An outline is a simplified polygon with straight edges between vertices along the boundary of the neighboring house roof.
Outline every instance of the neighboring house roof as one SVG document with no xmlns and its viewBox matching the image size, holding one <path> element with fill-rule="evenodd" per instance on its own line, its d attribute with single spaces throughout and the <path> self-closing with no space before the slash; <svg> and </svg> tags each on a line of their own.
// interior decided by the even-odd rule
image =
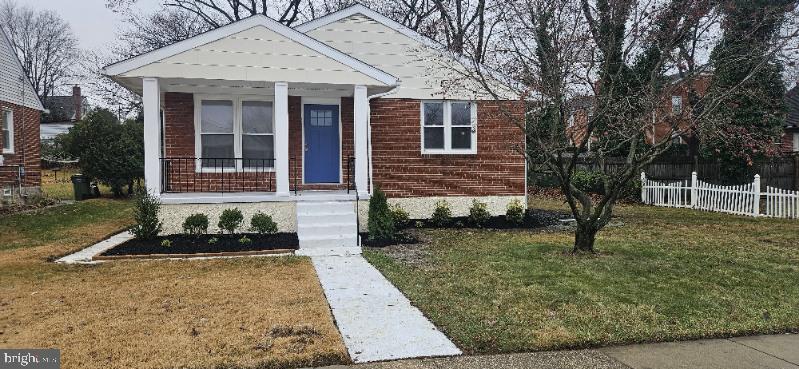
<svg viewBox="0 0 799 369">
<path fill-rule="evenodd" d="M 398 90 L 390 96 L 401 98 L 458 98 L 467 99 L 484 94 L 482 86 L 477 85 L 469 76 L 475 68 L 480 68 L 488 78 L 494 90 L 515 99 L 514 93 L 500 81 L 499 74 L 482 66 L 475 66 L 474 63 L 449 51 L 441 44 L 361 4 L 357 4 L 294 27 L 299 31 L 303 32 L 335 48 L 399 77 L 402 82 Z"/>
<path fill-rule="evenodd" d="M 3 101 L 41 111 L 45 110 L 35 91 L 32 85 L 25 75 L 22 65 L 13 49 L 10 39 L 5 32 L 0 27 L 0 101 Z"/>
<path fill-rule="evenodd" d="M 76 114 L 75 97 L 71 95 L 69 96 L 52 96 L 44 98 L 43 104 L 49 112 L 43 118 L 43 122 L 50 123 L 60 122 L 60 123 L 73 121 L 82 119 L 84 114 L 85 110 Z M 88 106 L 88 99 L 85 97 L 81 97 L 81 106 L 84 107 Z"/>
<path fill-rule="evenodd" d="M 159 49 L 104 67 L 104 74 L 115 77 L 200 78 L 226 80 L 305 82 L 311 81 L 334 84 L 339 83 L 392 86 L 399 82 L 396 77 L 263 15 L 255 15 Z"/>
<path fill-rule="evenodd" d="M 787 113 L 786 124 L 786 128 L 799 128 L 799 82 L 796 83 L 798 84 L 786 93 L 785 98 Z"/>
</svg>

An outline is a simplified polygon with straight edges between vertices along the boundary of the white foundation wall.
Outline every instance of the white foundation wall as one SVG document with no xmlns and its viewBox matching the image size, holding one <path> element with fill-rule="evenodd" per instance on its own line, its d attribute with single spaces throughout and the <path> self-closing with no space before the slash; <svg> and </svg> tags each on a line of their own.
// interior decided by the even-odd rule
<svg viewBox="0 0 799 369">
<path fill-rule="evenodd" d="M 240 232 L 249 232 L 250 224 L 252 216 L 259 211 L 272 217 L 277 224 L 279 232 L 296 232 L 296 202 L 259 202 L 257 203 L 199 204 L 161 204 L 160 218 L 162 223 L 162 234 L 173 234 L 182 233 L 182 224 L 189 215 L 197 213 L 206 214 L 209 218 L 209 233 L 217 233 L 219 230 L 217 226 L 221 213 L 226 209 L 238 208 L 245 217 Z"/>
</svg>

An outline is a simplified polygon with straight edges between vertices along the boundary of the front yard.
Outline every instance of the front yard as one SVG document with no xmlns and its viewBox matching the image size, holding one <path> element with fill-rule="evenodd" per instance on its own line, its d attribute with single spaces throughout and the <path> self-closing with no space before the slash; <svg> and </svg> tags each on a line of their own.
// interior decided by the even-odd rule
<svg viewBox="0 0 799 369">
<path fill-rule="evenodd" d="M 562 230 L 535 231 L 441 230 L 421 231 L 421 236 L 429 240 L 421 244 L 367 250 L 366 256 L 460 347 L 469 353 L 488 353 L 542 350 L 799 330 L 799 221 L 747 218 L 688 210 L 634 206 L 617 207 L 617 224 L 600 233 L 597 243 L 599 256 L 573 256 L 568 253 L 573 241 L 572 233 Z M 533 198 L 531 208 L 566 209 L 557 201 Z"/>
<path fill-rule="evenodd" d="M 195 261 L 145 261 L 117 262 L 88 266 L 57 265 L 47 261 L 91 244 L 131 224 L 131 205 L 126 201 L 98 199 L 40 210 L 36 212 L 0 217 L 0 347 L 26 347 L 60 348 L 65 368 L 99 368 L 118 367 L 141 368 L 187 367 L 196 368 L 241 367 L 277 368 L 322 365 L 349 361 L 313 268 L 308 259 L 295 257 L 226 259 Z"/>
</svg>

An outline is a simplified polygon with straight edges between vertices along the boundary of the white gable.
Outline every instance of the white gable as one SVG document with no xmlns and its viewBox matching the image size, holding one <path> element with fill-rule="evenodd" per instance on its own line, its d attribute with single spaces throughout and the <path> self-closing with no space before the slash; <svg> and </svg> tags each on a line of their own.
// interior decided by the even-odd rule
<svg viewBox="0 0 799 369">
<path fill-rule="evenodd" d="M 8 102 L 14 104 L 19 105 L 38 110 L 43 111 L 44 109 L 35 92 L 31 84 L 25 76 L 21 65 L 4 31 L 0 29 L 0 101 Z"/>
<path fill-rule="evenodd" d="M 400 86 L 396 92 L 391 94 L 392 98 L 438 99 L 464 99 L 487 98 L 480 87 L 470 79 L 464 76 L 467 70 L 461 62 L 430 40 L 363 6 L 357 5 L 299 26 L 297 29 L 339 50 L 400 78 Z"/>
<path fill-rule="evenodd" d="M 291 83 L 358 84 L 376 86 L 390 86 L 396 84 L 396 78 L 372 66 L 355 59 L 314 39 L 263 16 L 255 16 L 146 54 L 106 67 L 106 73 L 116 78 L 147 77 L 170 78 L 198 78 L 210 80 L 249 81 L 283 81 Z"/>
</svg>

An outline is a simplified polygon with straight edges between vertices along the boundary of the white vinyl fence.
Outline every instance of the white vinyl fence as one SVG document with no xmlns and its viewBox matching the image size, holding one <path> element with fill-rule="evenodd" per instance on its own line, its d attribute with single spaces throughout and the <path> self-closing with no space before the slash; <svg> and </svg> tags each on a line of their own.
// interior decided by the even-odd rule
<svg viewBox="0 0 799 369">
<path fill-rule="evenodd" d="M 696 172 L 692 173 L 692 180 L 664 182 L 648 179 L 643 171 L 641 175 L 642 191 L 642 201 L 646 204 L 670 207 L 681 207 L 757 217 L 762 215 L 780 218 L 799 218 L 799 191 L 791 191 L 768 187 L 765 192 L 761 192 L 760 175 L 755 175 L 753 182 L 745 185 L 725 186 L 708 183 L 698 180 Z M 765 196 L 765 205 L 762 211 L 760 201 Z"/>
</svg>

